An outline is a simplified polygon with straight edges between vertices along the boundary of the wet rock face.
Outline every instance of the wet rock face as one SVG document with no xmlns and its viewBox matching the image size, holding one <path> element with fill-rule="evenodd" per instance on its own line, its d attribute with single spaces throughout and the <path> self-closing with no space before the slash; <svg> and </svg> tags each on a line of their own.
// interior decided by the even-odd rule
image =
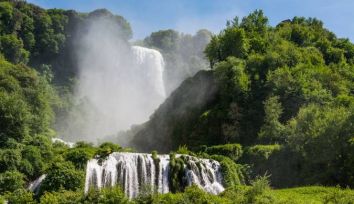
<svg viewBox="0 0 354 204">
<path fill-rule="evenodd" d="M 129 198 L 133 198 L 139 195 L 139 192 L 148 188 L 159 193 L 166 193 L 170 192 L 170 178 L 171 174 L 170 167 L 170 155 L 158 155 L 154 158 L 151 154 L 135 153 L 113 153 L 107 157 L 107 159 L 101 162 L 95 159 L 90 160 L 87 165 L 85 187 L 85 193 L 91 188 L 100 188 L 118 185 L 122 186 L 125 193 Z M 215 194 L 217 194 L 223 191 L 221 168 L 219 162 L 213 160 L 196 158 L 191 156 L 181 155 L 176 155 L 176 157 L 183 157 L 184 163 L 182 176 L 188 186 L 189 185 L 195 184 L 206 191 Z"/>
</svg>

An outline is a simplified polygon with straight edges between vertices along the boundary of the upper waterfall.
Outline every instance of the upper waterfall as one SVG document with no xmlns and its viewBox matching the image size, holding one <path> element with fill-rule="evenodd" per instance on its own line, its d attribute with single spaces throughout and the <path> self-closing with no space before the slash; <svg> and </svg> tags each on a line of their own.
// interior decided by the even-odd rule
<svg viewBox="0 0 354 204">
<path fill-rule="evenodd" d="M 78 79 L 75 85 L 72 109 L 66 117 L 62 119 L 63 124 L 59 123 L 58 131 L 61 138 L 70 141 L 83 141 L 98 142 L 108 136 L 114 137 L 115 142 L 119 142 L 122 145 L 127 145 L 128 142 L 126 138 L 122 139 L 114 136 L 120 131 L 128 130 L 132 125 L 146 122 L 152 114 L 164 100 L 166 95 L 163 76 L 165 69 L 164 60 L 162 54 L 156 50 L 138 46 L 132 46 L 126 39 L 122 39 L 121 35 L 121 30 L 115 26 L 109 19 L 104 18 L 100 18 L 88 23 L 86 31 L 77 42 L 78 46 L 77 53 L 78 63 Z"/>
<path fill-rule="evenodd" d="M 144 85 L 155 92 L 154 94 L 157 94 L 157 97 L 164 98 L 166 97 L 166 95 L 163 78 L 164 66 L 164 61 L 162 56 L 160 52 L 156 50 L 148 48 L 137 46 L 133 46 L 132 49 L 135 56 L 136 62 L 138 65 L 139 69 L 137 74 L 139 74 L 143 77 L 140 78 L 145 81 Z"/>
<path fill-rule="evenodd" d="M 170 155 L 159 155 L 154 159 L 151 154 L 133 153 L 112 153 L 101 163 L 95 159 L 90 160 L 87 165 L 86 171 L 85 192 L 89 190 L 90 187 L 100 188 L 118 185 L 122 186 L 124 191 L 129 198 L 133 198 L 139 195 L 139 192 L 144 188 L 149 187 L 159 193 L 165 193 L 170 192 Z M 208 192 L 215 194 L 217 194 L 223 191 L 221 168 L 219 162 L 208 159 L 202 159 L 186 155 L 175 155 L 179 157 L 185 156 L 184 174 L 184 178 L 186 181 L 186 185 L 190 185 L 194 184 Z"/>
</svg>

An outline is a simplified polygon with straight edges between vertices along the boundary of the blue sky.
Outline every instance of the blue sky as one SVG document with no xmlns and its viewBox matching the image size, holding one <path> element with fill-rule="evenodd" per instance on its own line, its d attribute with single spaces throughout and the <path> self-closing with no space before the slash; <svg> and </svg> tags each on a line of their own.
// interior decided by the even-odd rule
<svg viewBox="0 0 354 204">
<path fill-rule="evenodd" d="M 193 33 L 201 28 L 205 28 L 217 33 L 225 27 L 226 20 L 232 19 L 236 16 L 242 17 L 256 9 L 262 9 L 269 19 L 271 25 L 275 25 L 281 21 L 295 16 L 316 17 L 324 22 L 325 27 L 336 33 L 337 36 L 349 38 L 354 43 L 354 0 L 253 0 L 27 0 L 27 1 L 45 8 L 55 8 L 72 9 L 83 12 L 88 12 L 100 8 L 106 8 L 112 12 L 124 16 L 130 23 L 134 33 L 134 39 L 142 39 L 154 31 L 171 28 L 186 33 Z"/>
</svg>

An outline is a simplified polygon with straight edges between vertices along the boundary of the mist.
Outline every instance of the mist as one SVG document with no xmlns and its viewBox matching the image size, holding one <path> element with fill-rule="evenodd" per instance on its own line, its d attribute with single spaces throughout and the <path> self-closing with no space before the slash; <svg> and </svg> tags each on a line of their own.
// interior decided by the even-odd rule
<svg viewBox="0 0 354 204">
<path fill-rule="evenodd" d="M 78 46 L 77 50 L 79 74 L 77 83 L 74 92 L 74 105 L 67 119 L 66 127 L 63 127 L 60 136 L 71 141 L 83 140 L 97 143 L 105 137 L 115 134 L 120 131 L 129 129 L 131 125 L 143 123 L 148 120 L 151 114 L 166 97 L 163 80 L 163 74 L 164 64 L 162 56 L 158 51 L 146 48 L 135 46 L 131 46 L 127 40 L 122 37 L 120 28 L 115 22 L 108 18 L 100 17 L 99 18 L 91 19 L 85 27 L 83 34 L 78 39 Z M 127 138 L 116 138 L 123 144 L 127 143 Z"/>
<path fill-rule="evenodd" d="M 71 107 L 64 119 L 58 122 L 58 136 L 68 141 L 85 141 L 97 144 L 106 141 L 112 141 L 124 146 L 135 146 L 131 142 L 135 132 L 130 130 L 148 121 L 150 117 L 154 112 L 175 89 L 187 78 L 192 76 L 200 70 L 208 68 L 208 64 L 203 54 L 203 50 L 210 39 L 211 34 L 204 30 L 199 32 L 195 36 L 179 34 L 177 38 L 171 39 L 176 46 L 172 50 L 161 49 L 146 43 L 142 45 L 147 47 L 132 46 L 125 35 L 124 28 L 120 27 L 113 15 L 107 15 L 106 11 L 96 11 L 92 17 L 87 18 L 85 25 L 78 29 L 77 40 L 75 50 L 78 69 L 78 75 L 73 94 Z"/>
</svg>

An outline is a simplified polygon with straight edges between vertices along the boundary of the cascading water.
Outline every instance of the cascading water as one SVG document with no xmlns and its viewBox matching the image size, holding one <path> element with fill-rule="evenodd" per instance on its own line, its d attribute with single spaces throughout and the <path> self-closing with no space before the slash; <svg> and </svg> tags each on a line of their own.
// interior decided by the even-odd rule
<svg viewBox="0 0 354 204">
<path fill-rule="evenodd" d="M 82 140 L 96 143 L 108 139 L 104 137 L 110 136 L 117 142 L 123 146 L 127 146 L 129 142 L 127 138 L 120 138 L 116 136 L 117 132 L 128 130 L 132 125 L 144 123 L 148 120 L 150 115 L 154 112 L 166 97 L 163 78 L 164 66 L 164 60 L 160 52 L 156 50 L 138 46 L 132 46 L 125 40 L 121 39 L 119 28 L 113 23 L 106 19 L 99 19 L 91 23 L 79 41 L 78 60 L 79 73 L 74 95 L 75 103 L 71 112 L 68 117 L 61 121 L 65 124 L 58 124 L 58 134 L 64 139 L 70 141 L 78 141 Z"/>
<path fill-rule="evenodd" d="M 163 78 L 164 66 L 164 61 L 162 56 L 160 52 L 156 50 L 138 46 L 132 46 L 132 50 L 135 56 L 136 62 L 138 65 L 138 69 L 136 74 L 140 75 L 141 80 L 143 80 L 145 88 L 147 88 L 147 90 L 151 90 L 155 92 L 157 98 L 164 99 L 166 96 Z"/>
<path fill-rule="evenodd" d="M 154 160 L 151 154 L 133 153 L 112 153 L 108 158 L 100 163 L 98 160 L 94 159 L 90 160 L 87 165 L 86 171 L 85 192 L 88 192 L 90 187 L 99 188 L 120 185 L 123 187 L 124 191 L 129 198 L 135 198 L 143 188 L 149 187 L 159 193 L 165 193 L 169 192 L 169 176 L 170 160 L 169 155 L 158 155 L 156 160 Z M 194 184 L 210 193 L 217 194 L 223 191 L 221 169 L 219 162 L 207 159 L 201 159 L 194 157 L 185 155 L 187 162 L 184 168 L 185 176 L 187 179 L 187 184 L 190 185 Z M 178 157 L 182 155 L 177 155 Z"/>
<path fill-rule="evenodd" d="M 41 175 L 39 178 L 38 178 L 32 182 L 30 183 L 29 184 L 27 188 L 30 191 L 35 192 L 33 193 L 38 193 L 40 186 L 45 178 L 46 178 L 46 174 Z"/>
</svg>

